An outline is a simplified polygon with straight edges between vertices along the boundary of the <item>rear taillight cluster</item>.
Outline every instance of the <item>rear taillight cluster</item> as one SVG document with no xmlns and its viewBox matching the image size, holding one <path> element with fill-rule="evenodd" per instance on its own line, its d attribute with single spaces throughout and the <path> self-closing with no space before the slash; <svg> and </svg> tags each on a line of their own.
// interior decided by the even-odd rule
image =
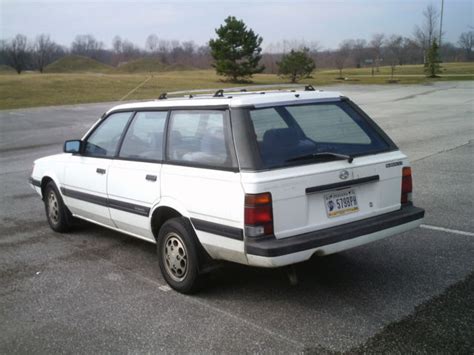
<svg viewBox="0 0 474 355">
<path fill-rule="evenodd" d="M 273 223 L 272 200 L 271 193 L 262 193 L 258 194 L 245 194 L 245 209 L 244 213 L 245 227 L 245 233 L 247 237 L 255 237 L 273 234 Z"/>
<path fill-rule="evenodd" d="M 411 167 L 403 167 L 402 172 L 402 176 L 401 197 L 401 203 L 404 204 L 411 202 L 412 202 L 412 178 Z"/>
</svg>

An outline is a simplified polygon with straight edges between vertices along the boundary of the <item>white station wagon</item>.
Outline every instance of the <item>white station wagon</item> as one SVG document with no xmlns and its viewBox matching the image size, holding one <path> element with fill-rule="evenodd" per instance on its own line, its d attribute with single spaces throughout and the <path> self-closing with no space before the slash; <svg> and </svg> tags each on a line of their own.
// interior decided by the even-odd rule
<svg viewBox="0 0 474 355">
<path fill-rule="evenodd" d="M 30 183 L 44 201 L 47 219 L 52 229 L 58 232 L 68 232 L 74 216 L 157 244 L 158 258 L 161 271 L 168 284 L 177 291 L 188 293 L 196 291 L 204 274 L 217 259 L 260 267 L 280 267 L 345 250 L 413 229 L 421 224 L 425 210 L 413 206 L 411 169 L 407 158 L 384 132 L 355 104 L 339 93 L 319 91 L 307 86 L 304 91 L 226 92 L 219 90 L 216 94 L 168 98 L 164 94 L 158 100 L 117 106 L 105 113 L 81 140 L 65 141 L 63 154 L 46 157 L 35 161 Z"/>
</svg>

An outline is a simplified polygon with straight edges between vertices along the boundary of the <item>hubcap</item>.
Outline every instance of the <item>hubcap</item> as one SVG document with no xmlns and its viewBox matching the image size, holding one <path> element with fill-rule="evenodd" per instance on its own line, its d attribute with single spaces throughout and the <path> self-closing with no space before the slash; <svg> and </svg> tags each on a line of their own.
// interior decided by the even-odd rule
<svg viewBox="0 0 474 355">
<path fill-rule="evenodd" d="M 182 281 L 185 277 L 187 273 L 187 253 L 185 245 L 180 236 L 175 233 L 169 233 L 165 238 L 163 253 L 165 264 L 166 270 L 168 274 L 173 280 L 178 281 Z"/>
<path fill-rule="evenodd" d="M 56 195 L 53 191 L 51 191 L 48 196 L 48 214 L 51 221 L 56 225 L 59 221 L 59 208 L 58 201 Z"/>
</svg>

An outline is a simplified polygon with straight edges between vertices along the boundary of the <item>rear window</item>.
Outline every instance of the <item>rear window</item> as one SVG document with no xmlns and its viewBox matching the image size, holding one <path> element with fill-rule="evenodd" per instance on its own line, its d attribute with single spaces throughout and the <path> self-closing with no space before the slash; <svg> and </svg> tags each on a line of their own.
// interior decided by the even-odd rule
<svg viewBox="0 0 474 355">
<path fill-rule="evenodd" d="M 365 119 L 347 103 L 343 102 L 335 102 L 290 106 L 281 106 L 250 110 L 250 116 L 264 168 L 268 168 L 305 163 L 312 163 L 338 159 L 330 154 L 332 153 L 346 155 L 352 157 L 377 153 L 389 150 L 389 145 Z"/>
</svg>

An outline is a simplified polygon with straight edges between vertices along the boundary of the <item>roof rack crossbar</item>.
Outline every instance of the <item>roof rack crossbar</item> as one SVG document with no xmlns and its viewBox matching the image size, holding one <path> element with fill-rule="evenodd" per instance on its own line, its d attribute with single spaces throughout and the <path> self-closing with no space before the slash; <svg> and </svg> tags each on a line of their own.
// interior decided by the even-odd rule
<svg viewBox="0 0 474 355">
<path fill-rule="evenodd" d="M 223 97 L 224 95 L 224 90 L 222 89 L 217 90 L 214 94 L 213 97 Z"/>
<path fill-rule="evenodd" d="M 158 99 L 158 100 L 162 100 L 167 99 L 167 94 L 168 93 L 165 92 L 161 93 Z"/>
</svg>

